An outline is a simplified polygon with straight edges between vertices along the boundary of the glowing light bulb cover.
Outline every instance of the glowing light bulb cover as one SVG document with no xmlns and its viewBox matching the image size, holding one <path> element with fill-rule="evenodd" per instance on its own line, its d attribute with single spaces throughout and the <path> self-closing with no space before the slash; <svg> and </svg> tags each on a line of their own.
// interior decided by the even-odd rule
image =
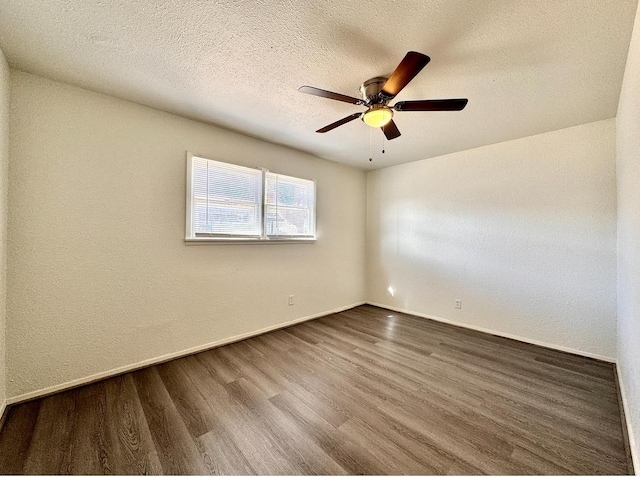
<svg viewBox="0 0 640 477">
<path fill-rule="evenodd" d="M 376 108 L 373 108 L 365 113 L 363 119 L 365 123 L 371 127 L 378 128 L 383 126 L 387 124 L 391 120 L 393 116 L 393 112 L 390 108 L 386 107 L 380 107 Z"/>
</svg>

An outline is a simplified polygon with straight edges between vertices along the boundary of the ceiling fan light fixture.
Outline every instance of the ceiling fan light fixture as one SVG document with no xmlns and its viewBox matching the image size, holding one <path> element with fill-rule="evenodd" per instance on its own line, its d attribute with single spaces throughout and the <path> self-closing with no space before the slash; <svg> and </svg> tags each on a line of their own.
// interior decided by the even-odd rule
<svg viewBox="0 0 640 477">
<path fill-rule="evenodd" d="M 363 117 L 363 121 L 369 126 L 374 128 L 378 128 L 382 127 L 391 121 L 393 115 L 393 111 L 389 107 L 385 106 L 377 105 L 378 106 L 373 106 L 367 111 L 365 113 Z"/>
<path fill-rule="evenodd" d="M 361 106 L 367 108 L 364 113 L 354 113 L 317 130 L 316 133 L 325 133 L 359 118 L 366 124 L 373 128 L 380 128 L 387 140 L 392 140 L 402 136 L 393 119 L 394 113 L 402 111 L 462 111 L 469 101 L 465 98 L 406 101 L 397 102 L 392 106 L 388 105 L 413 79 L 430 61 L 429 56 L 413 51 L 409 51 L 390 76 L 379 76 L 366 80 L 360 87 L 361 99 L 309 86 L 300 86 L 299 91 L 303 93 Z"/>
</svg>

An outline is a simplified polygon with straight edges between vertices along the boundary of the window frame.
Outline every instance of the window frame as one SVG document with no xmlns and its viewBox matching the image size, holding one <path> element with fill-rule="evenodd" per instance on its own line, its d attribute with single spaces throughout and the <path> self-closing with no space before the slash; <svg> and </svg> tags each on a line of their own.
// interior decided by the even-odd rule
<svg viewBox="0 0 640 477">
<path fill-rule="evenodd" d="M 228 244 L 303 243 L 315 243 L 317 239 L 316 219 L 317 213 L 317 184 L 315 179 L 308 179 L 284 174 L 280 175 L 309 181 L 313 183 L 313 205 L 310 224 L 313 233 L 308 236 L 279 235 L 275 236 L 266 234 L 266 210 L 267 206 L 266 181 L 266 173 L 279 174 L 264 168 L 255 168 L 262 172 L 262 198 L 260 206 L 261 210 L 260 236 L 252 236 L 224 234 L 196 237 L 193 231 L 193 208 L 194 204 L 193 197 L 193 159 L 197 158 L 251 169 L 251 167 L 235 164 L 208 158 L 204 156 L 187 151 L 186 158 L 186 203 L 185 240 L 186 244 L 209 244 L 213 243 Z"/>
</svg>

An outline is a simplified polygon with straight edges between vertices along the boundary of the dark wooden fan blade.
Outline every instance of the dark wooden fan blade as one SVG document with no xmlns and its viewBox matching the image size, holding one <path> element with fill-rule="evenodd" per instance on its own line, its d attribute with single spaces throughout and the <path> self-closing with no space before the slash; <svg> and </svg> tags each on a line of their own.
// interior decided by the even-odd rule
<svg viewBox="0 0 640 477">
<path fill-rule="evenodd" d="M 459 111 L 465 108 L 468 102 L 468 99 L 439 99 L 437 100 L 402 101 L 397 103 L 392 107 L 397 111 Z"/>
<path fill-rule="evenodd" d="M 381 127 L 381 128 L 385 135 L 388 140 L 391 140 L 396 138 L 400 136 L 401 134 L 394 121 L 392 120 L 384 126 Z"/>
<path fill-rule="evenodd" d="M 331 130 L 347 123 L 356 119 L 360 117 L 362 113 L 355 113 L 340 120 L 326 126 L 316 131 L 318 133 L 325 133 Z"/>
<path fill-rule="evenodd" d="M 352 97 L 333 92 L 328 91 L 313 87 L 309 86 L 301 86 L 298 91 L 308 94 L 349 103 L 354 104 L 363 104 L 363 100 Z"/>
<path fill-rule="evenodd" d="M 396 96 L 430 61 L 429 56 L 410 50 L 389 78 L 385 83 L 380 94 L 386 98 L 390 99 Z"/>
</svg>

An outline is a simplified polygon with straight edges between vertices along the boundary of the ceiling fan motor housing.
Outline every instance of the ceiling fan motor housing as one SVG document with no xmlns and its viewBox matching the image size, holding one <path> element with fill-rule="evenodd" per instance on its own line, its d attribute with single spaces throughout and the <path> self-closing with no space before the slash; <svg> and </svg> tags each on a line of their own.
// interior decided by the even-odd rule
<svg viewBox="0 0 640 477">
<path fill-rule="evenodd" d="M 365 101 L 369 104 L 374 104 L 382 102 L 379 94 L 388 79 L 387 77 L 378 76 L 370 79 L 364 82 L 360 87 L 360 92 L 363 99 Z"/>
</svg>

